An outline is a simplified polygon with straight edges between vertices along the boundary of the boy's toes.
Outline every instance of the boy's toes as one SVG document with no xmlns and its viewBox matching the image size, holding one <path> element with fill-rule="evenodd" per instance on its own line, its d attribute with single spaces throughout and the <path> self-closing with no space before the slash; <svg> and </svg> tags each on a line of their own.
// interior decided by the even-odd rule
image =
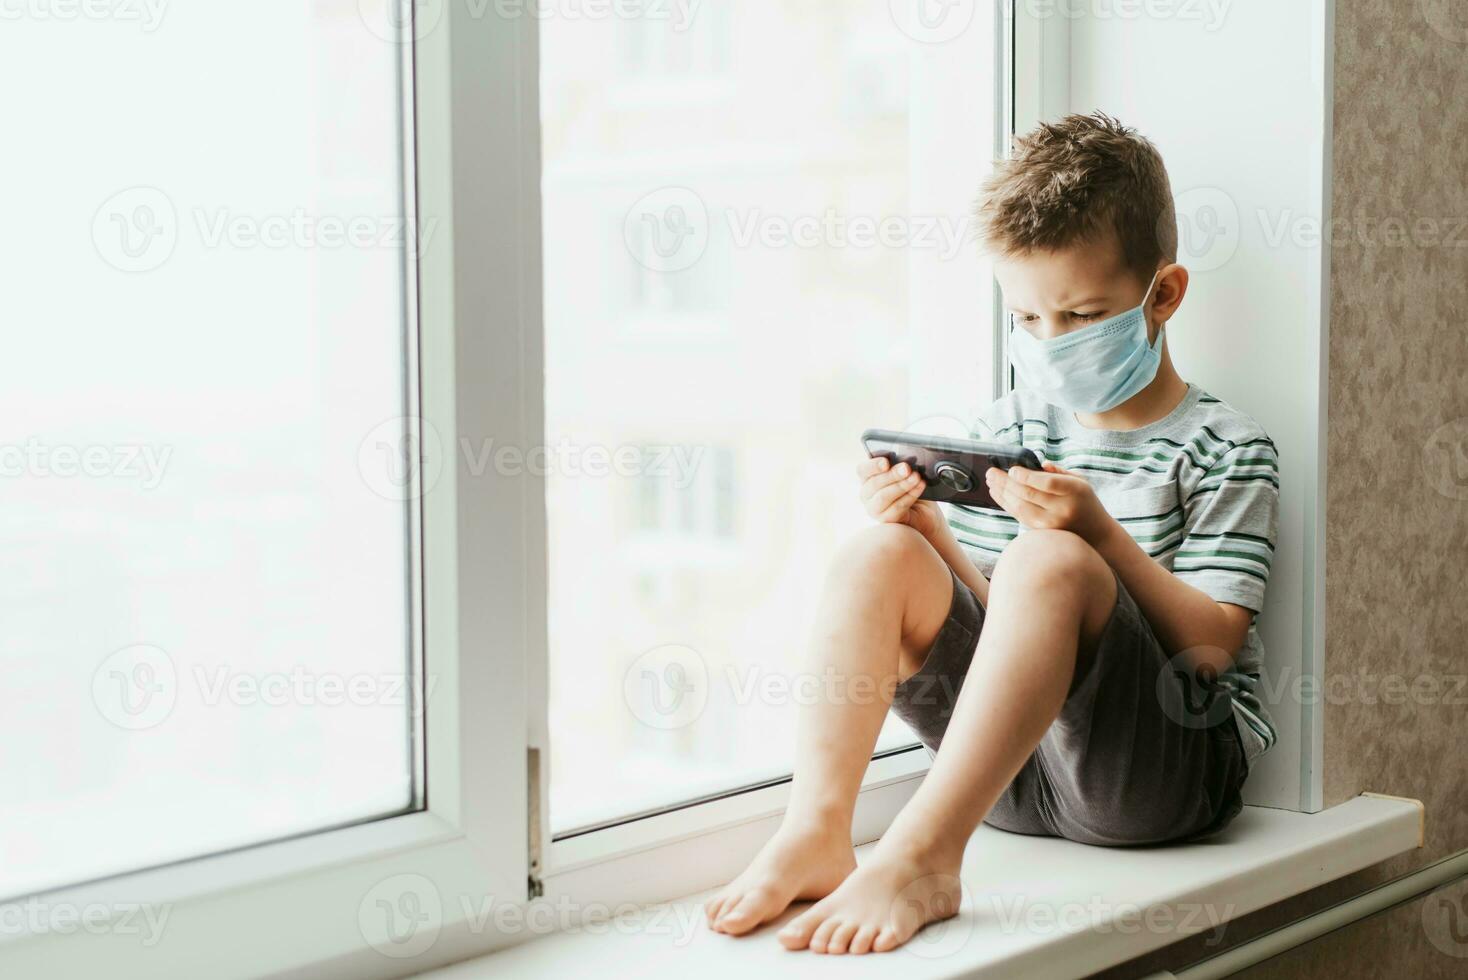
<svg viewBox="0 0 1468 980">
<path fill-rule="evenodd" d="M 790 922 L 778 934 L 779 940 L 784 947 L 790 950 L 808 949 L 813 935 L 824 920 L 824 916 L 813 907 Z"/>
<path fill-rule="evenodd" d="M 819 953 L 825 953 L 829 951 L 832 937 L 841 924 L 840 920 L 833 918 L 827 918 L 816 929 L 809 943 L 809 948 L 813 951 Z"/>
<path fill-rule="evenodd" d="M 738 936 L 749 931 L 760 925 L 783 909 L 784 904 L 778 902 L 776 896 L 764 889 L 754 889 L 746 893 L 735 902 L 729 902 L 714 919 L 714 926 L 718 931 Z"/>
<path fill-rule="evenodd" d="M 707 901 L 704 906 L 709 925 L 714 926 L 722 915 L 735 904 L 737 896 L 727 890 Z"/>
<path fill-rule="evenodd" d="M 826 947 L 826 952 L 830 954 L 843 954 L 847 952 L 852 939 L 858 931 L 858 923 L 842 923 L 835 930 L 828 941 Z"/>
<path fill-rule="evenodd" d="M 853 954 L 865 954 L 872 951 L 873 944 L 878 932 L 878 927 L 873 925 L 867 925 L 860 928 L 850 943 L 849 952 Z"/>
<path fill-rule="evenodd" d="M 872 946 L 873 952 L 886 952 L 895 949 L 901 942 L 897 932 L 893 926 L 887 924 L 878 932 Z"/>
</svg>

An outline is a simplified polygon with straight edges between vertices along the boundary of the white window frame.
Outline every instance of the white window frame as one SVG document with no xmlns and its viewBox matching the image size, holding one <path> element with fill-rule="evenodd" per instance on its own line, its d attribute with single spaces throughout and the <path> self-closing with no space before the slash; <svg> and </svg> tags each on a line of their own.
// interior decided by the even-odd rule
<svg viewBox="0 0 1468 980">
<path fill-rule="evenodd" d="M 486 902 L 525 903 L 531 874 L 528 752 L 532 731 L 543 731 L 543 676 L 530 666 L 545 663 L 543 485 L 532 477 L 472 473 L 461 446 L 538 445 L 542 438 L 539 164 L 535 19 L 486 16 L 481 5 L 456 0 L 442 5 L 405 5 L 436 22 L 417 25 L 418 42 L 402 45 L 404 86 L 409 226 L 434 227 L 433 247 L 421 255 L 407 305 L 419 341 L 410 386 L 443 448 L 442 474 L 420 501 L 422 670 L 432 683 L 425 710 L 426 807 L 414 812 L 86 883 L 0 904 L 39 907 L 48 923 L 91 908 L 108 913 L 85 928 L 35 930 L 13 916 L 0 931 L 0 976 L 119 976 L 272 975 L 329 968 L 335 975 L 396 976 L 455 960 L 501 943 L 477 917 Z M 393 945 L 374 906 L 426 887 L 436 892 L 440 913 L 421 925 L 410 942 Z M 129 911 L 147 903 L 168 914 L 159 943 L 144 946 L 128 923 Z M 389 955 L 426 942 L 428 948 L 411 958 Z"/>
</svg>

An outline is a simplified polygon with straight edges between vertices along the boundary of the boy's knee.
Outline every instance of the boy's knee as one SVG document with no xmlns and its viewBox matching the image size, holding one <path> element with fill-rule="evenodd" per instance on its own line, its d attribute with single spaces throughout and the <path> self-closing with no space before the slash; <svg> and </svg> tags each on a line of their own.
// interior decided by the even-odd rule
<svg viewBox="0 0 1468 980">
<path fill-rule="evenodd" d="M 1101 577 L 1107 574 L 1109 567 L 1101 556 L 1081 537 L 1069 531 L 1039 529 L 1026 531 L 1009 544 L 999 559 L 995 573 L 996 580 L 1003 577 L 1050 582 L 1059 581 L 1074 583 L 1092 576 Z"/>
<path fill-rule="evenodd" d="M 1006 548 L 997 565 L 993 581 L 1000 601 L 1035 601 L 1037 597 L 1049 604 L 1060 603 L 1080 612 L 1080 653 L 1087 657 L 1111 618 L 1116 599 L 1116 577 L 1106 560 L 1083 539 L 1071 532 L 1058 530 L 1031 530 L 1022 534 Z"/>
<path fill-rule="evenodd" d="M 921 534 L 905 524 L 883 523 L 866 528 L 849 539 L 838 554 L 833 570 L 835 574 L 854 574 L 866 580 L 902 573 L 931 550 L 931 546 Z"/>
</svg>

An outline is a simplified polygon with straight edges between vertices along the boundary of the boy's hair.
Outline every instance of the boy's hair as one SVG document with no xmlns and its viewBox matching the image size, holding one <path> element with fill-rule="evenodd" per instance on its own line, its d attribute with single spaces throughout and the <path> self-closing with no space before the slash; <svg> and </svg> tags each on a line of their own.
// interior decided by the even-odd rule
<svg viewBox="0 0 1468 980">
<path fill-rule="evenodd" d="M 1120 244 L 1124 264 L 1145 279 L 1150 278 L 1161 260 L 1176 261 L 1177 225 L 1169 180 L 1160 154 L 1151 142 L 1105 113 L 1072 114 L 1015 138 L 1013 156 L 998 163 L 984 185 L 975 211 L 980 239 L 986 250 L 1006 256 L 1097 241 L 1113 230 Z"/>
</svg>

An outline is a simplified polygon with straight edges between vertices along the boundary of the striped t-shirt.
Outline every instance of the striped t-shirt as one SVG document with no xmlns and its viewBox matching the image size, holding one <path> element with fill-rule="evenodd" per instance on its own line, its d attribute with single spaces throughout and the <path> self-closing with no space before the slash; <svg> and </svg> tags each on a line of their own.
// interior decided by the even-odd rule
<svg viewBox="0 0 1468 980">
<path fill-rule="evenodd" d="M 1050 405 L 1030 392 L 1016 391 L 992 405 L 973 426 L 973 439 L 1023 445 L 1062 468 L 1086 477 L 1105 508 L 1157 562 L 1210 597 L 1260 613 L 1276 540 L 1279 480 L 1276 447 L 1256 421 L 1190 384 L 1186 396 L 1167 417 L 1138 429 L 1126 431 L 1092 430 L 1080 425 L 1071 412 Z M 1264 650 L 1253 622 L 1245 645 L 1218 683 L 1229 693 L 1249 764 L 1276 742 L 1275 729 L 1257 694 Z M 991 575 L 1001 552 L 1024 528 L 1004 511 L 945 504 L 948 520 L 958 540 L 986 577 Z"/>
</svg>

